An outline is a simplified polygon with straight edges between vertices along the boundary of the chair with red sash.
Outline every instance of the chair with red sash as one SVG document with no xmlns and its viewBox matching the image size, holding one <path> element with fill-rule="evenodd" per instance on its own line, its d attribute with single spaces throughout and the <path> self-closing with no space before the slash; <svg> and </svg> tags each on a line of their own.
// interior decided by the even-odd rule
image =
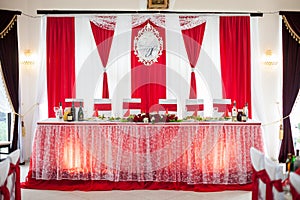
<svg viewBox="0 0 300 200">
<path fill-rule="evenodd" d="M 282 181 L 284 177 L 283 174 L 283 170 L 281 166 L 270 159 L 266 157 L 265 158 L 265 167 L 267 174 L 266 178 L 265 176 L 266 182 L 266 200 L 274 200 L 272 199 L 279 200 L 283 200 L 284 198 L 284 194 L 282 185 Z"/>
<path fill-rule="evenodd" d="M 264 153 L 253 147 L 251 147 L 250 150 L 251 163 L 253 168 L 252 181 L 252 200 L 265 199 L 265 196 L 266 186 L 263 180 L 266 174 L 264 160 L 265 156 Z"/>
<path fill-rule="evenodd" d="M 20 168 L 19 164 L 20 160 L 20 150 L 18 149 L 9 154 L 7 158 L 10 160 L 10 167 L 8 176 L 7 181 L 7 186 L 9 190 L 10 194 L 10 199 L 13 200 L 20 200 L 21 198 L 20 176 Z"/>
<path fill-rule="evenodd" d="M 9 191 L 7 187 L 7 179 L 9 171 L 10 165 L 10 160 L 8 159 L 6 159 L 0 162 L 0 199 L 7 200 L 11 199 L 10 198 L 10 194 Z"/>
<path fill-rule="evenodd" d="M 290 184 L 290 188 L 293 200 L 300 200 L 300 175 L 295 173 L 296 172 L 290 172 L 290 176 L 289 178 Z"/>
</svg>

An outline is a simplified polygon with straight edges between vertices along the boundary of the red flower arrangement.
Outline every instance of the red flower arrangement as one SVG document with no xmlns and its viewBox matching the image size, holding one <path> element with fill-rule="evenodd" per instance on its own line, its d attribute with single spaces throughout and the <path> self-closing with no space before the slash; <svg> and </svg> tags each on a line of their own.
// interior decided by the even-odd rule
<svg viewBox="0 0 300 200">
<path fill-rule="evenodd" d="M 147 118 L 146 122 L 147 121 L 152 123 L 163 122 L 174 122 L 178 121 L 178 117 L 174 114 L 167 114 L 161 115 L 157 113 L 158 114 L 154 114 L 145 113 L 141 114 L 135 115 L 130 115 L 127 119 L 128 121 L 133 122 L 144 122 L 144 119 Z"/>
</svg>

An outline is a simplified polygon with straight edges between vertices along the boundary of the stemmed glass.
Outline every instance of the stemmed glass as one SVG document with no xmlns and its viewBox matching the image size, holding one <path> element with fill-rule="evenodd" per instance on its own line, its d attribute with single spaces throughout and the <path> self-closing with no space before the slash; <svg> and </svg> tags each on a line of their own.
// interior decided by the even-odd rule
<svg viewBox="0 0 300 200">
<path fill-rule="evenodd" d="M 59 107 L 56 107 L 56 105 L 53 109 L 55 113 L 56 118 L 59 119 Z"/>
</svg>

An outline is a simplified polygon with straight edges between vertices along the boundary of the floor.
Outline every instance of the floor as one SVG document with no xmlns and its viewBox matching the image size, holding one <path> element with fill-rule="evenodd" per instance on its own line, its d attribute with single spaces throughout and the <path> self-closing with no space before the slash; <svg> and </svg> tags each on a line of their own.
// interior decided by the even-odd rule
<svg viewBox="0 0 300 200">
<path fill-rule="evenodd" d="M 172 200 L 211 200 L 251 200 L 251 192 L 245 191 L 236 191 L 214 192 L 194 192 L 180 191 L 158 190 L 144 190 L 122 191 L 117 190 L 113 191 L 86 192 L 78 191 L 72 191 L 68 192 L 64 191 L 44 190 L 38 190 L 22 189 L 22 200 L 86 200 L 91 200 L 95 199 L 108 200 Z M 24 182 L 26 176 L 28 172 L 28 164 L 21 166 L 21 182 Z"/>
</svg>

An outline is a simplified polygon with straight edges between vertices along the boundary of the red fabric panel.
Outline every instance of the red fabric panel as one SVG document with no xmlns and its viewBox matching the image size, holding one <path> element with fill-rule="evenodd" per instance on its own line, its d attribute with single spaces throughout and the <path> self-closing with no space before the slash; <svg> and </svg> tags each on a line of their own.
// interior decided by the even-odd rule
<svg viewBox="0 0 300 200">
<path fill-rule="evenodd" d="M 76 94 L 75 81 L 75 26 L 73 17 L 48 17 L 47 20 L 46 43 L 47 41 L 47 58 L 46 62 L 47 68 L 47 81 L 48 103 L 48 117 L 55 117 L 55 114 L 52 107 L 59 105 L 59 102 L 62 102 L 62 106 L 65 107 L 65 98 L 74 98 Z"/>
<path fill-rule="evenodd" d="M 132 98 L 141 98 L 141 111 L 146 113 L 150 111 L 151 107 L 158 103 L 159 99 L 166 99 L 166 66 L 165 35 L 165 29 L 157 26 L 148 20 L 144 23 L 132 29 L 131 67 L 131 94 Z M 158 62 L 154 63 L 149 66 L 144 65 L 143 63 L 138 61 L 139 59 L 134 53 L 134 39 L 138 34 L 138 32 L 149 22 L 159 33 L 160 37 L 162 37 L 163 43 L 163 48 L 162 55 L 158 58 Z"/>
<path fill-rule="evenodd" d="M 191 67 L 195 68 L 196 65 L 198 60 L 203 39 L 205 30 L 206 22 L 203 23 L 195 27 L 190 29 L 182 30 L 183 39 Z M 189 98 L 192 99 L 196 99 L 197 97 L 196 79 L 195 74 L 194 72 L 191 72 L 191 78 L 190 93 Z"/>
<path fill-rule="evenodd" d="M 97 46 L 98 52 L 102 62 L 104 68 L 105 67 L 106 67 L 109 56 L 110 51 L 114 33 L 114 30 L 110 30 L 104 29 L 96 25 L 92 22 L 90 22 L 92 31 L 94 36 L 95 41 Z"/>
<path fill-rule="evenodd" d="M 102 98 L 109 98 L 109 94 L 108 83 L 107 73 L 105 71 L 103 74 L 103 87 L 102 94 Z"/>
<path fill-rule="evenodd" d="M 100 27 L 96 25 L 92 22 L 90 22 L 92 31 L 94 36 L 95 41 L 97 46 L 98 52 L 104 68 L 106 68 L 110 52 L 114 34 L 114 30 L 108 30 Z M 109 98 L 109 94 L 107 77 L 107 73 L 105 71 L 103 74 L 103 85 L 102 98 Z"/>
<path fill-rule="evenodd" d="M 190 89 L 189 98 L 192 99 L 197 99 L 197 92 L 196 81 L 195 72 L 191 72 L 191 78 Z"/>
<path fill-rule="evenodd" d="M 140 109 L 141 108 L 141 104 L 139 103 L 131 103 L 123 102 L 123 109 Z"/>
<path fill-rule="evenodd" d="M 111 104 L 107 103 L 109 104 L 94 104 L 94 108 L 96 111 L 96 109 L 100 111 L 110 111 L 112 109 Z"/>
<path fill-rule="evenodd" d="M 186 191 L 207 192 L 214 192 L 228 190 L 242 190 L 251 191 L 251 184 L 247 184 L 241 185 L 237 184 L 233 185 L 204 184 L 191 185 L 185 183 L 175 182 L 140 182 L 134 181 L 130 182 L 120 181 L 122 182 L 100 181 L 85 181 L 81 180 L 77 181 L 67 180 L 38 180 L 30 178 L 31 176 L 31 171 L 29 171 L 26 182 L 23 182 L 21 186 L 25 189 L 35 189 L 54 190 L 71 191 L 75 190 L 88 191 L 95 191 L 118 190 L 140 190 L 144 189 L 151 190 L 156 190 L 160 189 L 169 190 L 182 190 Z"/>
<path fill-rule="evenodd" d="M 252 114 L 251 103 L 251 58 L 250 35 L 250 17 L 248 16 L 236 17 L 238 16 L 221 16 L 220 19 L 220 48 L 221 70 L 223 85 L 223 98 L 229 98 L 233 100 L 236 100 L 238 108 L 242 108 L 246 102 L 248 103 L 249 117 L 251 118 Z"/>
</svg>

